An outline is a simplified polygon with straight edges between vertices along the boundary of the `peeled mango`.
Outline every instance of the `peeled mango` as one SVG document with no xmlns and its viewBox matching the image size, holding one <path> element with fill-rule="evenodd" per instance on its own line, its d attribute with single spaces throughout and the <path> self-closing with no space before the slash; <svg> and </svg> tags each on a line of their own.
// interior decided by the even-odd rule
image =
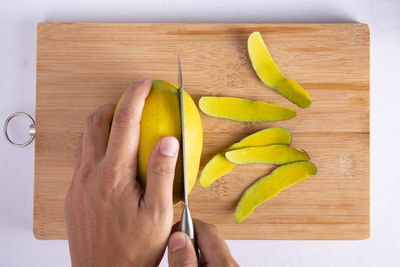
<svg viewBox="0 0 400 267">
<path fill-rule="evenodd" d="M 248 39 L 248 50 L 250 59 L 255 72 L 264 84 L 274 89 L 283 96 L 301 108 L 307 108 L 312 102 L 312 101 L 307 91 L 300 86 L 295 80 L 289 78 L 285 78 L 277 64 L 273 60 L 261 36 L 260 32 L 253 32 Z"/>
<path fill-rule="evenodd" d="M 138 152 L 138 178 L 144 190 L 146 183 L 147 162 L 154 147 L 160 138 L 166 136 L 175 136 L 180 142 L 181 136 L 179 94 L 178 87 L 165 81 L 159 80 L 154 80 L 149 94 L 146 99 L 142 114 L 140 125 L 140 136 Z M 203 141 L 203 131 L 200 116 L 194 101 L 188 93 L 184 90 L 184 96 L 186 145 L 187 169 L 187 184 L 189 193 L 193 189 L 198 173 Z M 175 171 L 175 176 L 173 188 L 173 202 L 175 204 L 183 200 L 182 163 L 181 154 L 180 152 Z"/>
<path fill-rule="evenodd" d="M 245 218 L 253 213 L 254 209 L 262 203 L 278 195 L 283 190 L 294 184 L 314 175 L 317 173 L 317 168 L 313 163 L 304 161 L 305 162 L 297 162 L 284 165 L 277 168 L 268 175 L 261 178 L 247 189 L 241 198 L 235 212 L 235 219 L 238 223 L 244 220 Z"/>
<path fill-rule="evenodd" d="M 236 164 L 229 161 L 225 158 L 225 152 L 234 150 L 242 148 L 250 147 L 265 146 L 273 144 L 285 144 L 287 145 L 291 143 L 291 135 L 286 129 L 277 127 L 275 128 L 270 128 L 262 130 L 250 135 L 221 152 L 215 155 L 205 166 L 202 171 L 200 175 L 200 182 L 201 186 L 206 187 L 210 186 L 214 181 L 226 174 L 230 172 Z"/>
<path fill-rule="evenodd" d="M 296 112 L 292 109 L 261 101 L 254 101 L 246 99 L 231 97 L 217 97 L 208 96 L 204 97 L 201 97 L 199 101 L 199 106 L 202 111 L 208 115 L 216 117 L 229 119 L 237 121 L 248 122 L 282 121 L 291 119 L 296 116 Z"/>
<path fill-rule="evenodd" d="M 306 161 L 310 159 L 307 153 L 295 149 L 286 145 L 268 145 L 270 146 L 252 147 L 244 148 L 226 152 L 225 156 L 230 162 L 238 164 L 261 163 L 283 165 L 291 162 L 302 161 Z"/>
</svg>

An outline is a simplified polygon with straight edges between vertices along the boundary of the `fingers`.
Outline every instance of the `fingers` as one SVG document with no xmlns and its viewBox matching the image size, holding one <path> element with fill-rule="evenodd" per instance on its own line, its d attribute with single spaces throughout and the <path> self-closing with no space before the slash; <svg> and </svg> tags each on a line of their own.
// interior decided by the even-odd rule
<svg viewBox="0 0 400 267">
<path fill-rule="evenodd" d="M 172 201 L 173 188 L 173 184 L 175 172 L 175 168 L 178 155 L 179 143 L 175 137 L 169 136 L 160 138 L 160 139 L 155 146 L 149 158 L 148 163 L 146 181 L 146 191 L 144 196 L 144 200 L 146 204 L 146 207 L 150 207 L 151 210 L 160 211 L 172 210 L 173 200 Z"/>
<path fill-rule="evenodd" d="M 85 129 L 83 134 L 82 145 L 82 162 L 89 162 L 95 160 L 101 159 L 104 157 L 107 147 L 108 140 L 109 136 L 110 126 L 112 120 L 113 112 L 115 108 L 115 104 L 108 104 L 101 107 L 96 111 L 87 117 Z"/>
<path fill-rule="evenodd" d="M 140 122 L 145 100 L 151 89 L 152 81 L 146 77 L 142 77 L 128 87 L 116 112 L 115 113 L 112 124 L 106 157 L 107 161 L 111 161 L 114 166 L 126 167 L 133 170 L 136 176 L 137 153 L 140 131 Z"/>
<path fill-rule="evenodd" d="M 183 266 L 188 267 L 198 267 L 195 251 L 190 239 L 185 233 L 181 232 L 174 232 L 170 237 L 168 243 L 168 262 L 170 267 L 179 267 Z"/>
<path fill-rule="evenodd" d="M 200 250 L 202 266 L 239 266 L 233 258 L 228 247 L 215 226 L 203 222 L 195 219 L 194 224 L 198 246 Z M 187 235 L 180 232 L 175 232 L 172 229 L 173 234 L 171 234 L 168 244 L 168 259 L 170 266 L 197 266 L 197 261 L 195 252 L 191 242 Z M 185 242 L 176 239 L 183 237 L 182 235 L 186 237 Z M 172 227 L 177 229 L 179 222 Z"/>
<path fill-rule="evenodd" d="M 214 225 L 208 224 L 199 220 L 194 220 L 194 224 L 198 246 L 202 254 L 205 265 L 216 266 L 238 266 L 238 265 L 233 258 L 228 247 L 220 234 L 217 229 Z"/>
</svg>

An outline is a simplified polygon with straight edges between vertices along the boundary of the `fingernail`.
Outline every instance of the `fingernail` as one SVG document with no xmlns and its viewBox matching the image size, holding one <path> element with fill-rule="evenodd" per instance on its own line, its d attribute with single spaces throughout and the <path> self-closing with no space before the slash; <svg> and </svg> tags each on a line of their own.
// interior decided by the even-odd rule
<svg viewBox="0 0 400 267">
<path fill-rule="evenodd" d="M 172 157 L 176 155 L 178 148 L 179 145 L 177 140 L 176 138 L 171 136 L 166 136 L 168 137 L 163 137 L 160 142 L 160 148 L 159 146 L 160 152 L 161 154 L 167 156 Z"/>
<path fill-rule="evenodd" d="M 149 79 L 147 76 L 143 76 L 139 78 L 135 81 L 138 83 L 140 83 L 146 80 L 150 80 Z"/>
<path fill-rule="evenodd" d="M 173 252 L 181 249 L 185 247 L 186 243 L 186 241 L 185 234 L 181 232 L 176 232 L 171 236 L 169 241 L 168 246 L 171 252 Z"/>
</svg>

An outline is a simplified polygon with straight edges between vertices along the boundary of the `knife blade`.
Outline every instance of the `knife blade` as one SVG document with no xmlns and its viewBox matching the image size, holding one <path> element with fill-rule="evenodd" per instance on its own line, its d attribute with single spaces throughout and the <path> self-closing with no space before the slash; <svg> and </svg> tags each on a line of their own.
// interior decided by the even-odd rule
<svg viewBox="0 0 400 267">
<path fill-rule="evenodd" d="M 186 156 L 185 129 L 184 110 L 184 94 L 182 72 L 182 67 L 179 55 L 178 54 L 179 77 L 179 98 L 180 108 L 181 130 L 181 138 L 182 164 L 182 176 L 184 196 L 184 208 L 182 212 L 180 227 L 180 230 L 188 235 L 191 240 L 196 252 L 196 256 L 198 260 L 198 265 L 200 266 L 199 254 L 196 240 L 194 227 L 193 222 L 189 208 L 188 203 L 188 192 L 187 179 Z"/>
</svg>

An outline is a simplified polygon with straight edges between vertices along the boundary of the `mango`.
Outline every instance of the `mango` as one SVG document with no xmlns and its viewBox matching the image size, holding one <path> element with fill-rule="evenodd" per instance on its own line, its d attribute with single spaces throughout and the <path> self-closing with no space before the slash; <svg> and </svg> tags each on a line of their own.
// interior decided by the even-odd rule
<svg viewBox="0 0 400 267">
<path fill-rule="evenodd" d="M 225 158 L 225 152 L 237 149 L 248 147 L 266 146 L 273 144 L 285 144 L 287 145 L 291 143 L 291 135 L 286 129 L 277 127 L 278 128 L 270 128 L 259 131 L 248 136 L 221 152 L 215 155 L 205 166 L 202 171 L 200 175 L 200 182 L 201 186 L 206 187 L 210 186 L 214 181 L 226 174 L 230 172 L 236 164 L 229 161 Z"/>
<path fill-rule="evenodd" d="M 140 125 L 140 136 L 138 152 L 138 179 L 144 191 L 146 183 L 147 162 L 154 147 L 160 138 L 164 136 L 175 136 L 181 142 L 180 106 L 179 103 L 179 94 L 178 87 L 165 81 L 159 80 L 154 80 L 151 91 L 146 99 L 142 114 Z M 186 157 L 187 179 L 188 193 L 192 190 L 196 182 L 199 167 L 203 141 L 203 130 L 199 112 L 191 96 L 184 90 L 185 126 Z M 183 201 L 182 153 L 180 153 L 178 159 L 175 171 L 175 175 L 173 189 L 173 200 L 174 204 Z"/>
<path fill-rule="evenodd" d="M 199 106 L 202 111 L 208 115 L 216 117 L 229 119 L 237 121 L 248 122 L 282 121 L 291 119 L 296 116 L 296 112 L 292 109 L 276 105 L 261 101 L 254 101 L 240 98 L 228 97 L 214 97 L 209 96 L 205 97 L 200 97 Z"/>
<path fill-rule="evenodd" d="M 316 166 L 310 162 L 295 162 L 278 167 L 268 175 L 261 178 L 247 189 L 242 196 L 236 209 L 235 214 L 235 220 L 239 223 L 245 219 L 248 216 L 252 214 L 255 208 L 264 202 L 276 196 L 283 190 L 299 182 L 316 174 L 317 170 Z"/>
<path fill-rule="evenodd" d="M 291 162 L 302 161 L 306 161 L 310 159 L 307 153 L 295 149 L 286 145 L 268 145 L 270 146 L 252 147 L 244 148 L 226 152 L 225 157 L 231 162 L 237 164 L 261 163 L 283 165 Z"/>
<path fill-rule="evenodd" d="M 307 108 L 312 102 L 308 92 L 292 79 L 285 78 L 277 64 L 273 60 L 261 36 L 260 32 L 253 32 L 248 39 L 248 52 L 253 67 L 260 80 L 266 85 L 274 89 L 283 96 L 301 108 Z"/>
</svg>

